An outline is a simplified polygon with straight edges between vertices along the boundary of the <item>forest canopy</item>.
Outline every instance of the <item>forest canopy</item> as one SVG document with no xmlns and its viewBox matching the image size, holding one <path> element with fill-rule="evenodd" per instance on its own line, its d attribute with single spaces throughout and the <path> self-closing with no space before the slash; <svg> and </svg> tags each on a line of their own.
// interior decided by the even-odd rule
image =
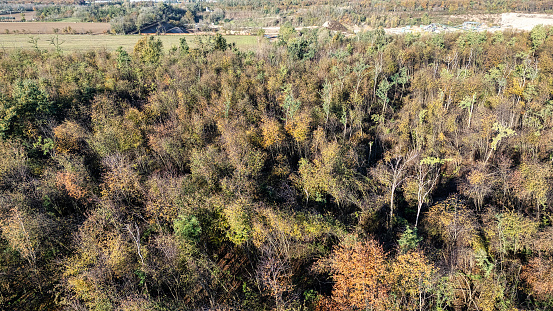
<svg viewBox="0 0 553 311">
<path fill-rule="evenodd" d="M 235 309 L 250 310 L 545 310 L 553 308 L 553 29 L 540 26 L 529 32 L 463 32 L 426 35 L 386 35 L 383 30 L 368 31 L 349 37 L 322 29 L 296 31 L 290 26 L 274 44 L 261 37 L 257 52 L 246 52 L 229 45 L 221 35 L 200 37 L 192 49 L 183 37 L 179 46 L 165 47 L 155 35 L 141 38 L 132 52 L 100 50 L 68 53 L 60 50 L 0 50 L 0 309 L 157 310 Z"/>
</svg>

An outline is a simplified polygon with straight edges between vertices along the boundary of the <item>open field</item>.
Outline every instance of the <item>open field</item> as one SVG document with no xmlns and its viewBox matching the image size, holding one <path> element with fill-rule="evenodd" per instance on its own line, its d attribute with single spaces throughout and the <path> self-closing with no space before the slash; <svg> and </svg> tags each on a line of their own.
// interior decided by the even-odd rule
<svg viewBox="0 0 553 311">
<path fill-rule="evenodd" d="M 101 34 L 109 31 L 110 27 L 110 23 L 94 23 L 72 22 L 0 22 L 0 33 L 47 34 L 53 34 L 57 31 L 61 33 L 65 28 L 70 32 L 96 34 Z"/>
<path fill-rule="evenodd" d="M 128 51 L 132 51 L 133 47 L 142 36 L 136 35 L 57 35 L 58 39 L 61 44 L 60 47 L 62 51 L 78 51 L 94 49 L 104 49 L 111 51 L 116 49 L 121 46 Z M 34 44 L 30 42 L 32 38 L 37 39 L 37 47 L 40 49 L 54 49 L 54 45 L 51 44 L 51 39 L 57 36 L 50 34 L 36 34 L 32 35 L 12 34 L 0 34 L 0 49 L 34 48 Z M 251 50 L 257 48 L 257 37 L 253 36 L 236 36 L 224 36 L 228 43 L 235 43 L 237 47 L 243 50 Z M 194 47 L 196 42 L 195 35 L 167 35 L 159 37 L 163 43 L 165 50 L 169 49 L 173 45 L 178 46 L 180 37 L 185 36 L 190 46 Z"/>
</svg>

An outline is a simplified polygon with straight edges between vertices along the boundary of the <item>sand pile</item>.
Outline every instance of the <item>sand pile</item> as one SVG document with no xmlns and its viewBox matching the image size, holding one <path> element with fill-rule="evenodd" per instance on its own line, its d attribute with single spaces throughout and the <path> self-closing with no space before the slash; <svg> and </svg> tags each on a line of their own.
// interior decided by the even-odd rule
<svg viewBox="0 0 553 311">
<path fill-rule="evenodd" d="M 332 20 L 328 21 L 327 21 L 321 26 L 323 27 L 333 31 L 345 32 L 348 31 L 346 27 L 345 27 L 340 23 L 336 21 Z"/>
</svg>

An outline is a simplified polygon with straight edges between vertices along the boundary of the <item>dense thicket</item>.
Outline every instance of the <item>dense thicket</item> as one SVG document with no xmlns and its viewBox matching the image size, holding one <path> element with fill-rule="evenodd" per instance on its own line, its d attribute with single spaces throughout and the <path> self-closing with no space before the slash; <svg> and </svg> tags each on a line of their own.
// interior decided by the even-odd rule
<svg viewBox="0 0 553 311">
<path fill-rule="evenodd" d="M 415 310 L 475 310 L 550 309 L 553 305 L 553 190 L 553 31 L 539 26 L 530 33 L 522 32 L 387 36 L 380 30 L 348 38 L 325 31 L 304 32 L 301 36 L 291 29 L 283 30 L 278 43 L 260 41 L 257 53 L 230 49 L 221 36 L 203 38 L 194 50 L 183 39 L 179 48 L 164 49 L 154 36 L 140 40 L 132 53 L 96 51 L 73 53 L 21 50 L 0 53 L 0 309 L 185 310 L 194 309 Z"/>
</svg>

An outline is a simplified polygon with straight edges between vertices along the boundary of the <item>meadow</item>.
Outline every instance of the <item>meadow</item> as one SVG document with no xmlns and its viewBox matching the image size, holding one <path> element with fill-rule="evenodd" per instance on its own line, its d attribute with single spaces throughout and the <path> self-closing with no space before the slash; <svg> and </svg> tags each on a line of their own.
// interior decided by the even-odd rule
<svg viewBox="0 0 553 311">
<path fill-rule="evenodd" d="M 142 36 L 140 35 L 77 35 L 61 34 L 57 35 L 53 34 L 0 34 L 0 49 L 7 50 L 36 48 L 44 50 L 55 49 L 56 38 L 61 50 L 67 52 L 88 50 L 105 49 L 109 51 L 116 50 L 119 46 L 128 51 L 132 51 L 133 47 Z M 230 36 L 224 36 L 229 44 L 235 43 L 240 50 L 254 50 L 258 45 L 256 36 L 232 35 Z M 164 35 L 159 37 L 162 42 L 165 49 L 169 49 L 173 46 L 178 46 L 181 37 L 186 37 L 188 43 L 193 49 L 196 45 L 196 35 Z"/>
<path fill-rule="evenodd" d="M 90 23 L 66 21 L 62 21 L 60 22 L 0 22 L 0 32 L 4 34 L 51 34 L 67 32 L 67 33 L 88 34 L 101 34 L 109 32 L 110 28 L 110 23 Z"/>
</svg>

